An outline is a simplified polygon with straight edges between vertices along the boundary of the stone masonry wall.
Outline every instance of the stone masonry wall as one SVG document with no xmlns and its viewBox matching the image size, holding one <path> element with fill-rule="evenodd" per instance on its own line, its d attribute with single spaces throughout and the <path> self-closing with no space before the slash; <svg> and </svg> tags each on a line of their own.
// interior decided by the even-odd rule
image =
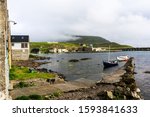
<svg viewBox="0 0 150 117">
<path fill-rule="evenodd" d="M 12 60 L 28 60 L 29 58 L 29 50 L 27 49 L 22 50 L 20 49 L 21 50 L 17 49 L 16 50 L 12 50 Z"/>
<path fill-rule="evenodd" d="M 7 49 L 6 42 L 8 35 L 7 29 L 9 28 L 7 26 L 8 22 L 8 17 L 7 4 L 7 0 L 0 0 L 0 99 L 8 99 L 8 87 L 7 89 L 8 83 L 7 85 L 8 78 L 7 80 L 8 76 L 6 73 L 7 68 L 6 67 L 6 62 L 7 64 L 6 59 L 7 59 L 6 56 L 7 58 L 6 51 Z"/>
</svg>

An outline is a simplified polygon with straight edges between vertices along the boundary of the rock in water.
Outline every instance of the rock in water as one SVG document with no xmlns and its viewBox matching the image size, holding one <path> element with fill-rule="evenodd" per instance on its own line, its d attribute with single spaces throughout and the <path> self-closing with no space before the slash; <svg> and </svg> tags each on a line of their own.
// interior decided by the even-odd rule
<svg viewBox="0 0 150 117">
<path fill-rule="evenodd" d="M 69 62 L 78 62 L 80 61 L 76 59 L 73 59 L 69 60 Z"/>
</svg>

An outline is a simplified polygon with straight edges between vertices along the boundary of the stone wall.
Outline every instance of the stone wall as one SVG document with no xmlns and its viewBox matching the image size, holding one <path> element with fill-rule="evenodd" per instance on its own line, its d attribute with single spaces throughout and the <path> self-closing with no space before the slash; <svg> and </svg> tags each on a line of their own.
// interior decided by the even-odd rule
<svg viewBox="0 0 150 117">
<path fill-rule="evenodd" d="M 120 78 L 116 78 L 120 80 L 116 81 L 115 79 L 115 82 L 105 82 L 107 81 L 100 82 L 100 84 L 104 83 L 105 85 L 110 84 L 114 85 L 116 87 L 113 90 L 109 91 L 105 90 L 107 91 L 105 91 L 98 94 L 102 94 L 105 98 L 106 99 L 110 99 L 117 100 L 115 99 L 128 100 L 138 100 L 142 99 L 141 92 L 140 94 L 140 89 L 138 87 L 136 83 L 134 74 L 136 73 L 134 71 L 135 67 L 134 58 L 131 57 L 127 62 L 122 69 L 124 70 L 124 73 L 122 72 L 124 74 L 120 75 Z M 117 76 L 115 75 L 114 75 L 115 77 Z"/>
<path fill-rule="evenodd" d="M 23 49 L 25 50 L 19 49 L 15 49 L 13 50 L 12 51 L 12 60 L 28 60 L 29 58 L 29 49 Z"/>
<path fill-rule="evenodd" d="M 9 33 L 8 30 L 9 26 L 8 25 L 8 17 L 7 4 L 7 0 L 0 0 L 0 99 L 8 99 L 8 92 L 9 80 L 8 75 L 9 77 L 8 73 L 9 74 L 8 62 L 7 59 L 8 61 L 7 50 L 8 47 L 7 42 Z"/>
</svg>

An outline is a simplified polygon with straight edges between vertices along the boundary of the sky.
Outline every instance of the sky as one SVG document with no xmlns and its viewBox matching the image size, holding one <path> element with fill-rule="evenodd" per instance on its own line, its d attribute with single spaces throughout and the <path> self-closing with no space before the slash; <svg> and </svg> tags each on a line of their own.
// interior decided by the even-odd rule
<svg viewBox="0 0 150 117">
<path fill-rule="evenodd" d="M 114 42 L 117 42 L 121 44 L 127 44 L 136 47 L 150 47 L 150 0 L 7 0 L 8 4 L 9 16 L 9 20 L 17 22 L 15 26 L 10 21 L 11 29 L 11 33 L 15 35 L 29 35 L 31 41 L 59 41 L 71 39 L 71 35 L 80 35 L 99 36 Z"/>
</svg>

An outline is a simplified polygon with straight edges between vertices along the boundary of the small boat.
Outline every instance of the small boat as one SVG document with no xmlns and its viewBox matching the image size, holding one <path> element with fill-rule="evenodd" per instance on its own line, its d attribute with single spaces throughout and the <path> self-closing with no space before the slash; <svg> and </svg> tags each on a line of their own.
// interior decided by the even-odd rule
<svg viewBox="0 0 150 117">
<path fill-rule="evenodd" d="M 126 55 L 124 56 L 119 56 L 118 55 L 117 60 L 121 62 L 122 61 L 126 61 L 130 58 Z"/>
<path fill-rule="evenodd" d="M 110 60 L 110 44 L 109 47 L 108 60 L 107 61 L 103 61 L 104 70 L 106 68 L 113 67 L 118 65 L 118 61 L 116 60 Z"/>
<path fill-rule="evenodd" d="M 114 61 L 103 61 L 104 69 L 106 68 L 113 67 L 118 65 L 118 61 L 116 60 L 112 60 Z"/>
</svg>

